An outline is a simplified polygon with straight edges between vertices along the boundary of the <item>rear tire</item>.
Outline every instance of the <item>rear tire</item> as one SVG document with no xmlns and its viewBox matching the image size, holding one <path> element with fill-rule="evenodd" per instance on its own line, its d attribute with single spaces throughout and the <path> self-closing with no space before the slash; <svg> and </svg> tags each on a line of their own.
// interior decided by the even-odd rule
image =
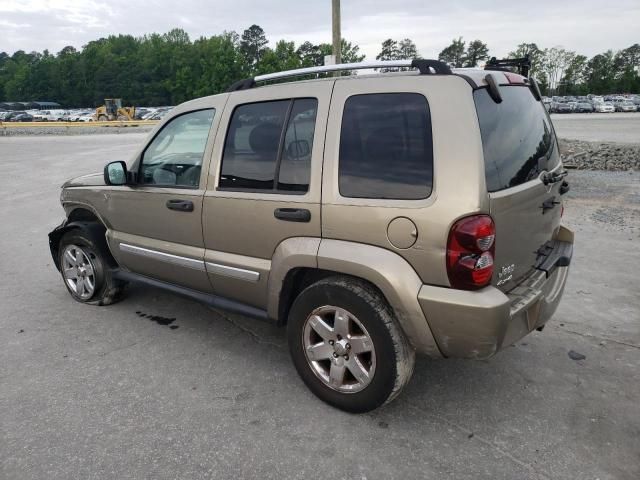
<svg viewBox="0 0 640 480">
<path fill-rule="evenodd" d="M 114 303 L 121 299 L 124 286 L 124 282 L 113 279 L 106 260 L 100 252 L 100 248 L 94 243 L 92 239 L 80 230 L 71 230 L 63 235 L 59 244 L 59 263 L 61 275 L 66 288 L 75 300 L 82 303 L 101 306 Z"/>
<path fill-rule="evenodd" d="M 289 347 L 293 362 L 301 378 L 313 393 L 328 404 L 348 412 L 359 413 L 371 411 L 394 399 L 411 378 L 415 360 L 415 353 L 398 324 L 391 308 L 381 294 L 369 284 L 361 280 L 347 277 L 335 276 L 318 281 L 301 292 L 293 303 L 288 319 L 287 331 Z"/>
</svg>

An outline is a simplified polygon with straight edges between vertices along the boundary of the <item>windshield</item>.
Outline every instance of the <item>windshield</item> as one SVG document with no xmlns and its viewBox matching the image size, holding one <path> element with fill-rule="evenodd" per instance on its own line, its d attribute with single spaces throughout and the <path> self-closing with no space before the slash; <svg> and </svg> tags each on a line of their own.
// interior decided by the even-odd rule
<svg viewBox="0 0 640 480">
<path fill-rule="evenodd" d="M 490 193 L 519 185 L 535 178 L 543 171 L 552 169 L 560 162 L 554 130 L 545 108 L 536 100 L 527 86 L 507 86 L 500 89 L 503 101 L 496 104 L 485 88 L 474 91 L 474 98 L 482 137 L 487 188 Z"/>
</svg>

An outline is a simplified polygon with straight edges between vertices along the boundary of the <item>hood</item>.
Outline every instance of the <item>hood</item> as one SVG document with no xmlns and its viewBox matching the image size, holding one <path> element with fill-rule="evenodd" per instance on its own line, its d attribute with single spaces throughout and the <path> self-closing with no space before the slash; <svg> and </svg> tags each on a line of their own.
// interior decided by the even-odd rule
<svg viewBox="0 0 640 480">
<path fill-rule="evenodd" d="M 98 186 L 105 186 L 104 175 L 101 171 L 100 173 L 95 173 L 74 178 L 67 180 L 62 186 L 62 188 L 73 187 Z"/>
</svg>

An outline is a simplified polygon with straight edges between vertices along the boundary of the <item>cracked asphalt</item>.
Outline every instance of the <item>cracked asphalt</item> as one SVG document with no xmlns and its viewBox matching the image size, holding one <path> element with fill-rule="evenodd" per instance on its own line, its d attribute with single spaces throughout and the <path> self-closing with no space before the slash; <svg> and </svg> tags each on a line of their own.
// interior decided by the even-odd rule
<svg viewBox="0 0 640 480">
<path fill-rule="evenodd" d="M 418 360 L 413 380 L 395 402 L 370 414 L 349 415 L 321 403 L 305 388 L 289 360 L 284 331 L 267 324 L 218 311 L 159 290 L 131 285 L 125 300 L 109 307 L 84 306 L 70 299 L 50 258 L 46 235 L 63 217 L 58 201 L 60 183 L 69 177 L 101 170 L 109 159 L 124 159 L 145 136 L 140 134 L 16 137 L 0 137 L 0 201 L 0 250 L 0 478 L 4 480 L 53 479 L 224 479 L 228 478 L 443 479 L 640 479 L 640 217 L 640 172 L 571 172 L 565 219 L 577 236 L 573 266 L 563 302 L 545 331 L 533 334 L 486 361 Z M 568 357 L 571 350 L 587 357 L 576 361 Z"/>
</svg>

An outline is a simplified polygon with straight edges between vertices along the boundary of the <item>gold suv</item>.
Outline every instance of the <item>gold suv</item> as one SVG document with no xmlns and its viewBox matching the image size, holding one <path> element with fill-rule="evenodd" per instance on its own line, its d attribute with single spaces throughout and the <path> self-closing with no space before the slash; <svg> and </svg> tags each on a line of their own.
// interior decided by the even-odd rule
<svg viewBox="0 0 640 480">
<path fill-rule="evenodd" d="M 67 219 L 49 235 L 52 256 L 73 299 L 84 303 L 106 305 L 118 299 L 126 282 L 135 281 L 170 290 L 218 307 L 286 326 L 292 359 L 303 381 L 320 399 L 349 412 L 369 411 L 396 397 L 412 375 L 415 352 L 434 357 L 487 358 L 535 329 L 541 330 L 556 309 L 563 292 L 572 253 L 573 233 L 561 225 L 562 196 L 568 189 L 555 135 L 535 81 L 493 63 L 490 70 L 453 70 L 438 61 L 416 60 L 327 66 L 265 75 L 235 83 L 226 93 L 185 102 L 165 117 L 129 162 L 110 162 L 101 173 L 69 180 L 62 188 L 61 200 Z M 370 75 L 326 76 L 330 72 L 375 67 L 387 72 Z M 285 80 L 319 73 L 326 78 L 298 81 Z"/>
</svg>

